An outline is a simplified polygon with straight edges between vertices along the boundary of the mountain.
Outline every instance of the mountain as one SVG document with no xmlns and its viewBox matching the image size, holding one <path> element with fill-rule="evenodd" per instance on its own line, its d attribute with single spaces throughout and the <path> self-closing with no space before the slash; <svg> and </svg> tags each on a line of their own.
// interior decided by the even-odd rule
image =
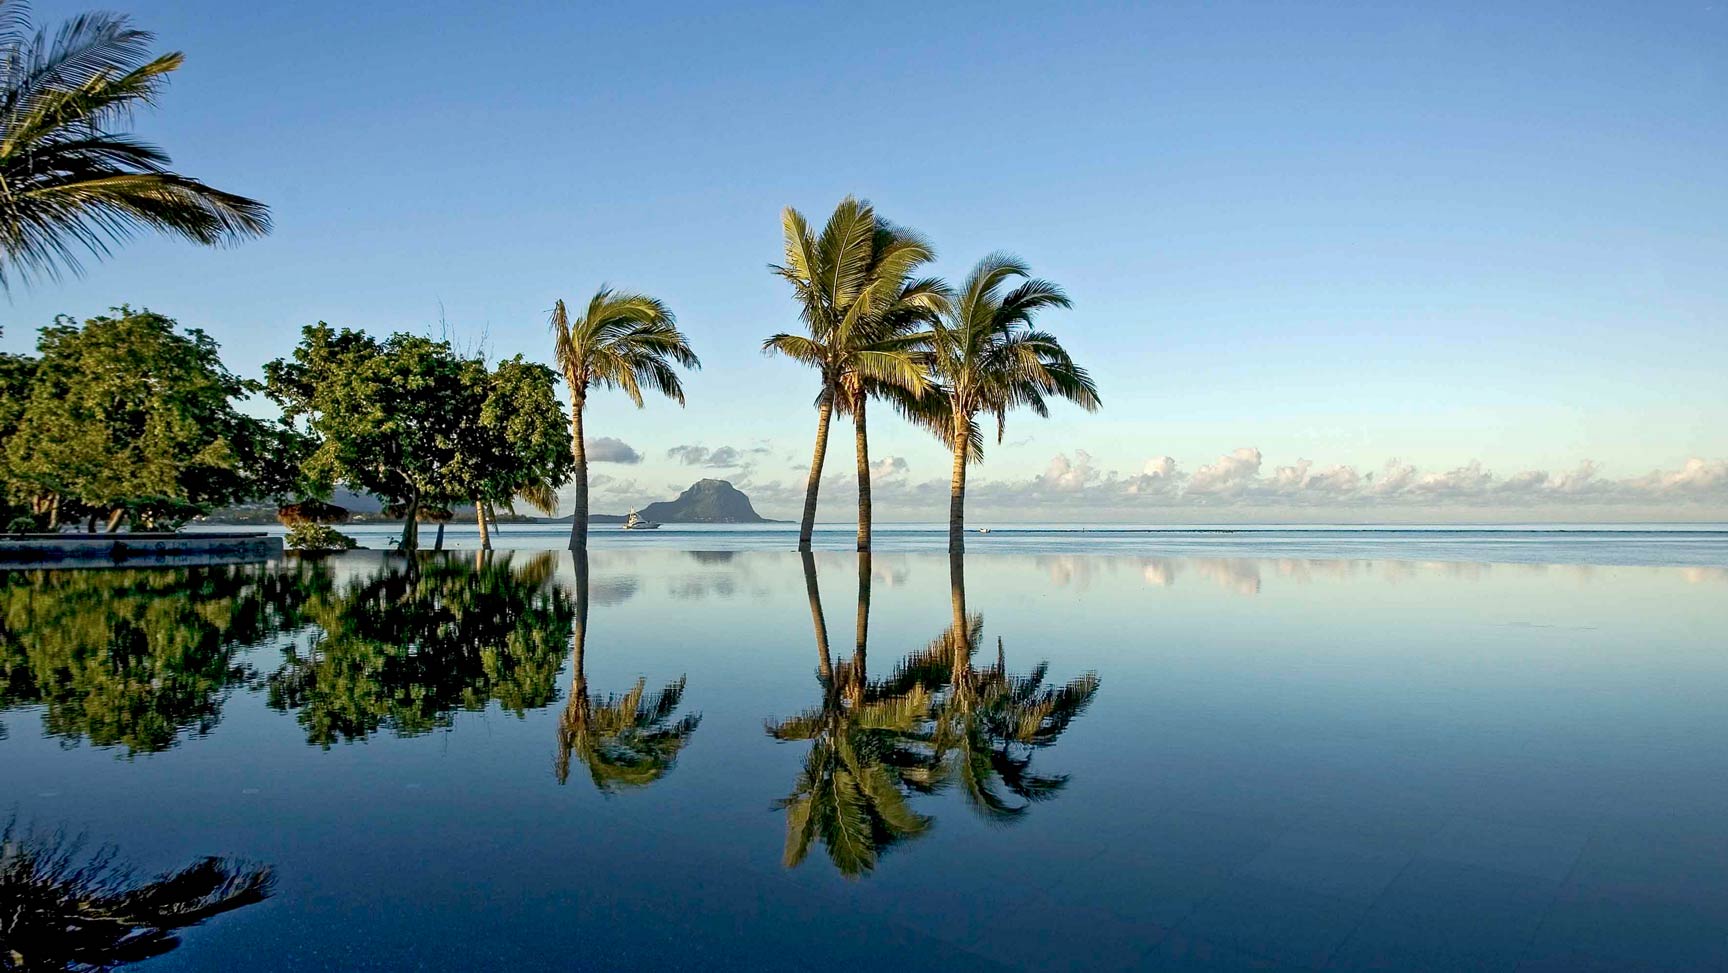
<svg viewBox="0 0 1728 973">
<path fill-rule="evenodd" d="M 760 523 L 771 522 L 755 513 L 747 496 L 725 480 L 703 479 L 681 493 L 677 500 L 652 503 L 640 511 L 640 516 L 649 521 L 664 523 Z"/>
</svg>

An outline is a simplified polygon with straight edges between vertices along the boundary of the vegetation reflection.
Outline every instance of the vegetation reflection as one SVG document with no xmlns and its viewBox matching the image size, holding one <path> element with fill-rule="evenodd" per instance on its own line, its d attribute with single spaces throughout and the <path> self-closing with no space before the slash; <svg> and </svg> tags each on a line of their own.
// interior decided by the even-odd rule
<svg viewBox="0 0 1728 973">
<path fill-rule="evenodd" d="M 632 689 L 622 694 L 592 695 L 586 682 L 585 656 L 589 610 L 590 570 L 586 548 L 572 551 L 576 580 L 576 606 L 571 638 L 571 690 L 559 722 L 554 773 L 560 785 L 567 782 L 573 757 L 586 767 L 595 786 L 604 794 L 651 784 L 667 775 L 702 720 L 699 713 L 674 718 L 687 685 L 683 676 L 652 694 L 645 693 L 646 679 L 639 676 Z"/>
<path fill-rule="evenodd" d="M 473 560 L 439 556 L 391 561 L 381 572 L 351 581 L 308 600 L 303 613 L 313 625 L 306 643 L 284 646 L 282 664 L 265 679 L 270 707 L 294 712 L 310 743 L 327 747 L 338 741 L 361 739 L 387 728 L 397 736 L 411 736 L 452 725 L 455 711 L 482 711 L 492 700 L 517 716 L 555 701 L 564 634 L 574 614 L 570 597 L 551 581 L 557 565 L 550 552 L 517 562 L 509 554 L 478 553 Z"/>
<path fill-rule="evenodd" d="M 966 612 L 963 559 L 951 558 L 952 625 L 921 650 L 898 661 L 885 679 L 869 679 L 867 653 L 872 562 L 869 552 L 859 553 L 855 649 L 849 662 L 833 663 L 813 556 L 802 551 L 806 587 L 817 644 L 820 704 L 791 718 L 767 722 L 767 733 L 778 741 L 809 741 L 810 747 L 791 794 L 775 804 L 788 813 L 784 865 L 794 868 L 804 860 L 812 844 L 820 843 L 838 870 L 849 878 L 870 873 L 886 849 L 929 832 L 934 818 L 912 808 L 911 799 L 957 785 L 974 811 L 992 821 L 1013 821 L 1034 802 L 1056 796 L 1068 777 L 1035 773 L 1031 767 L 1035 751 L 1053 744 L 1096 695 L 1099 679 L 1090 672 L 1057 689 L 1043 686 L 1048 664 L 1041 663 L 1024 677 L 1008 674 L 1000 638 L 995 663 L 981 668 L 975 661 L 983 631 L 982 616 Z"/>
<path fill-rule="evenodd" d="M 185 734 L 204 735 L 217 725 L 227 693 L 253 675 L 240 658 L 241 650 L 300 624 L 305 600 L 328 582 L 322 566 L 309 565 L 273 571 L 255 565 L 136 570 L 20 571 L 0 573 L 0 709 L 43 704 L 45 732 L 71 743 L 86 739 L 97 746 L 122 746 L 130 754 L 167 750 Z"/>
<path fill-rule="evenodd" d="M 26 971 L 100 971 L 162 955 L 180 944 L 173 931 L 195 925 L 213 916 L 264 900 L 273 892 L 272 868 L 211 856 L 149 881 L 137 881 L 110 846 L 86 855 L 82 839 L 23 831 L 9 820 L 0 832 L 0 969 Z"/>
</svg>

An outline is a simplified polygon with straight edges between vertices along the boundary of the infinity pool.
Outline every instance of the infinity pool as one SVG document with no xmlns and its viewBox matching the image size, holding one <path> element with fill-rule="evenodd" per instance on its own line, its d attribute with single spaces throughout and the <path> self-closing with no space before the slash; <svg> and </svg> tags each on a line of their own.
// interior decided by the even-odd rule
<svg viewBox="0 0 1728 973">
<path fill-rule="evenodd" d="M 265 566 L 0 574 L 0 814 L 15 820 L 6 855 L 86 834 L 89 850 L 108 843 L 141 881 L 217 855 L 226 875 L 258 878 L 195 925 L 157 930 L 147 946 L 7 935 L 28 962 L 132 948 L 141 970 L 472 969 L 1130 969 L 1551 970 L 1728 969 L 1728 568 L 1196 556 L 882 554 L 693 552 L 657 548 L 549 554 L 462 552 L 409 561 L 369 552 Z"/>
</svg>

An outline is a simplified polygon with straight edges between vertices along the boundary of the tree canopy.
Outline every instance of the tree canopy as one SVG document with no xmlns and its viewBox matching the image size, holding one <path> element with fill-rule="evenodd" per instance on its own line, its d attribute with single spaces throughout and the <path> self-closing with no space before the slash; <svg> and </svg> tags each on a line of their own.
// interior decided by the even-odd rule
<svg viewBox="0 0 1728 973">
<path fill-rule="evenodd" d="M 217 343 L 199 329 L 180 330 L 168 316 L 123 306 L 80 324 L 63 315 L 41 332 L 35 362 L 14 358 L 0 367 L 0 382 L 25 394 L 0 406 L 0 435 L 13 414 L 17 422 L 5 441 L 7 491 L 53 527 L 76 516 L 103 516 L 113 529 L 126 517 L 138 528 L 170 526 L 209 509 L 282 490 L 283 457 L 296 449 L 290 430 L 241 413 L 235 405 L 261 386 L 233 375 L 220 361 Z"/>
<path fill-rule="evenodd" d="M 569 439 L 552 369 L 514 357 L 490 371 L 482 359 L 458 353 L 448 342 L 399 332 L 381 341 L 352 329 L 337 330 L 322 322 L 306 328 L 292 357 L 266 364 L 266 387 L 292 426 L 304 429 L 314 440 L 299 468 L 314 492 L 328 491 L 337 482 L 374 495 L 404 515 L 403 548 L 417 547 L 417 521 L 424 510 L 446 509 L 459 502 L 508 503 L 516 494 L 537 488 L 555 490 L 568 479 L 571 465 Z"/>
</svg>

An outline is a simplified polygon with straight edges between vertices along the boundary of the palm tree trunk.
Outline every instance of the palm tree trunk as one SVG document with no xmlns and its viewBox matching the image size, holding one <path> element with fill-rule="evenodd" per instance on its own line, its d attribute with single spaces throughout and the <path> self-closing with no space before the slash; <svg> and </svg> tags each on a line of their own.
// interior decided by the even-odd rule
<svg viewBox="0 0 1728 973">
<path fill-rule="evenodd" d="M 807 484 L 806 494 L 800 528 L 799 551 L 811 550 L 813 529 L 817 506 L 817 501 L 821 475 L 824 463 L 834 398 L 834 389 L 830 387 L 823 392 L 818 408 L 819 420 L 813 458 Z"/>
<path fill-rule="evenodd" d="M 961 552 L 951 551 L 949 556 L 950 566 L 950 588 L 952 619 L 951 624 L 952 656 L 951 665 L 953 682 L 957 690 L 963 687 L 969 666 L 969 623 L 967 617 L 964 572 L 964 557 Z"/>
<path fill-rule="evenodd" d="M 115 507 L 110 512 L 106 528 L 106 533 L 113 533 L 117 532 L 125 512 L 124 507 Z"/>
<path fill-rule="evenodd" d="M 575 577 L 575 617 L 573 621 L 572 644 L 572 679 L 571 690 L 573 699 L 586 695 L 584 657 L 589 608 L 589 564 L 586 549 L 572 552 Z"/>
<path fill-rule="evenodd" d="M 949 550 L 951 555 L 963 554 L 964 549 L 964 505 L 969 442 L 966 434 L 967 426 L 956 419 L 952 440 L 953 458 L 949 522 Z"/>
<path fill-rule="evenodd" d="M 441 551 L 444 540 L 446 521 L 439 521 L 436 534 L 434 550 Z"/>
<path fill-rule="evenodd" d="M 867 646 L 872 575 L 871 554 L 868 550 L 861 550 L 858 554 L 858 594 L 855 630 L 855 648 L 850 671 L 849 695 L 854 706 L 862 705 L 865 688 L 867 684 Z"/>
<path fill-rule="evenodd" d="M 483 502 L 477 499 L 474 501 L 479 533 L 480 551 L 490 550 L 492 546 L 489 533 L 485 506 Z"/>
<path fill-rule="evenodd" d="M 819 656 L 818 661 L 819 674 L 826 687 L 832 685 L 833 669 L 824 616 L 820 596 L 816 569 L 812 552 L 806 549 L 800 553 L 804 574 L 808 601 L 812 617 Z"/>
<path fill-rule="evenodd" d="M 584 396 L 578 391 L 573 390 L 573 397 L 571 421 L 573 455 L 575 463 L 573 501 L 573 515 L 569 550 L 586 552 L 588 534 L 589 498 L 589 487 L 583 425 Z"/>
<path fill-rule="evenodd" d="M 858 504 L 857 551 L 868 552 L 871 548 L 872 507 L 870 473 L 866 423 L 866 394 L 859 392 L 853 396 L 853 413 L 855 428 L 855 446 L 858 482 Z"/>
</svg>

